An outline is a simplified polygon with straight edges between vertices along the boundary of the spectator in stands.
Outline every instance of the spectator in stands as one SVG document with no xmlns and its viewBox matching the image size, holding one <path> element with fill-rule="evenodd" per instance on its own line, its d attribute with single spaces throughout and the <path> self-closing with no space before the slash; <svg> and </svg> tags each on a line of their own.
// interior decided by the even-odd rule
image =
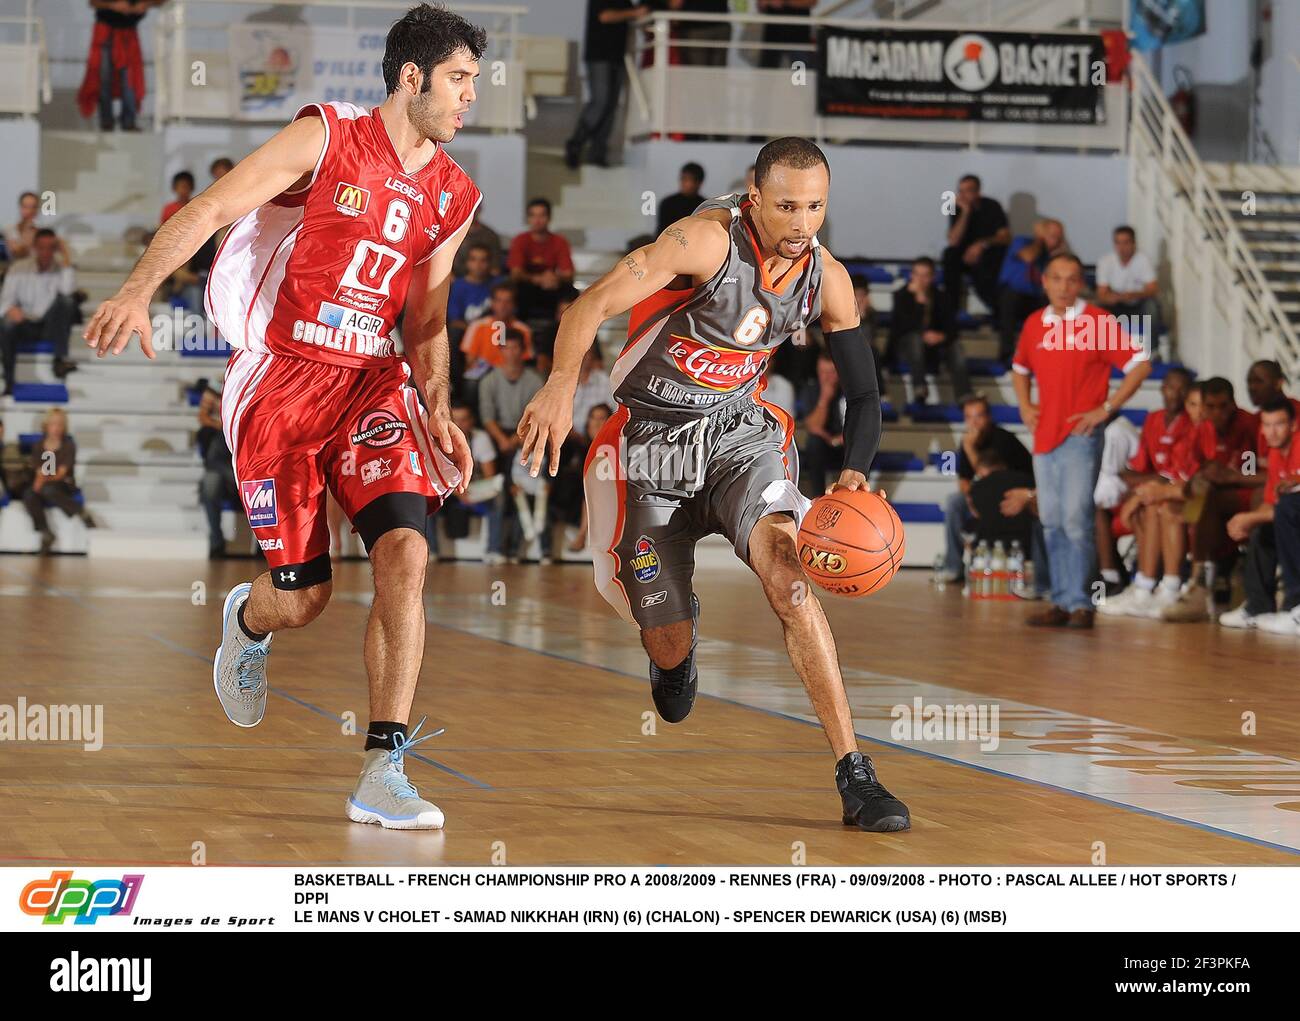
<svg viewBox="0 0 1300 1021">
<path fill-rule="evenodd" d="M 945 366 L 950 376 L 955 396 L 960 399 L 970 392 L 970 381 L 957 332 L 955 313 L 946 295 L 941 293 L 935 284 L 935 263 L 924 255 L 913 261 L 908 283 L 894 294 L 890 323 L 890 349 L 909 362 L 913 401 L 922 404 L 938 402 L 937 394 L 931 392 L 928 380 L 937 376 L 940 365 Z"/>
<path fill-rule="evenodd" d="M 219 157 L 210 164 L 210 177 L 214 183 L 219 180 L 234 167 L 234 162 L 228 157 Z"/>
<path fill-rule="evenodd" d="M 945 290 L 951 307 L 959 313 L 964 307 L 962 287 L 965 276 L 969 275 L 979 298 L 991 312 L 996 313 L 998 306 L 998 277 L 1011 236 L 1005 211 L 996 200 L 982 195 L 980 177 L 967 173 L 958 183 L 955 200 L 957 209 L 949 216 L 947 244 L 942 257 Z"/>
<path fill-rule="evenodd" d="M 9 270 L 0 289 L 0 346 L 5 377 L 4 395 L 12 394 L 15 381 L 17 347 L 20 342 L 48 339 L 54 345 L 54 373 L 62 379 L 77 367 L 67 358 L 70 332 L 77 315 L 74 269 L 69 265 L 60 266 L 56 257 L 60 242 L 54 231 L 43 227 L 35 233 L 32 257 L 16 264 Z"/>
<path fill-rule="evenodd" d="M 947 582 L 958 582 L 963 576 L 963 532 L 969 530 L 974 523 L 975 511 L 969 491 L 976 476 L 976 467 L 987 454 L 994 454 L 996 462 L 1012 472 L 1027 476 L 1030 480 L 1028 488 L 1032 490 L 1033 463 L 1031 454 L 1015 435 L 994 423 L 988 399 L 981 395 L 968 395 L 961 398 L 964 428 L 955 464 L 958 489 L 943 503 L 946 541 L 944 568 L 944 577 Z M 1038 568 L 1044 582 L 1047 574 L 1040 563 Z"/>
<path fill-rule="evenodd" d="M 991 544 L 1002 542 L 1008 549 L 1012 542 L 1019 542 L 1027 556 L 1035 548 L 1034 537 L 1036 521 L 1031 502 L 1009 502 L 1005 499 L 1011 491 L 1033 489 L 1032 471 L 1010 469 L 998 448 L 990 447 L 981 453 L 969 491 L 976 541 Z M 1017 441 L 1016 445 L 1024 452 L 1024 447 Z M 1014 513 L 1006 512 L 1014 508 Z"/>
<path fill-rule="evenodd" d="M 18 201 L 19 217 L 16 223 L 6 230 L 4 239 L 9 261 L 13 262 L 28 257 L 31 253 L 33 244 L 38 227 L 36 221 L 39 211 L 40 197 L 34 192 L 28 191 L 21 194 Z"/>
<path fill-rule="evenodd" d="M 548 527 L 558 524 L 576 526 L 575 535 L 566 547 L 569 552 L 580 552 L 587 544 L 587 521 L 583 480 L 586 457 L 590 447 L 613 412 L 612 401 L 608 404 L 595 404 L 589 408 L 581 429 L 567 439 L 561 449 L 559 470 L 554 480 L 549 506 L 551 517 Z"/>
<path fill-rule="evenodd" d="M 499 454 L 499 465 L 507 487 L 516 473 L 513 462 L 520 443 L 515 431 L 526 406 L 542 385 L 542 378 L 525 364 L 526 341 L 522 332 L 512 327 L 505 331 L 501 364 L 481 379 L 478 393 L 480 413 L 484 427 L 491 437 Z M 486 562 L 498 565 L 505 558 L 501 545 L 489 545 Z M 514 495 L 503 491 L 502 499 Z"/>
<path fill-rule="evenodd" d="M 1300 417 L 1300 400 L 1287 396 L 1284 389 L 1287 378 L 1279 362 L 1272 360 L 1258 360 L 1251 365 L 1247 373 L 1246 380 L 1249 399 L 1258 409 L 1279 398 L 1288 399 Z M 1258 449 L 1262 455 L 1267 449 L 1261 431 Z"/>
<path fill-rule="evenodd" d="M 572 134 L 565 144 L 565 162 L 573 170 L 582 162 L 584 148 L 587 148 L 587 161 L 598 166 L 608 166 L 608 142 L 616 117 L 625 74 L 628 23 L 648 13 L 650 7 L 627 0 L 588 0 L 582 57 L 585 66 L 588 97 L 580 112 Z"/>
<path fill-rule="evenodd" d="M 466 402 L 452 401 L 451 412 L 453 421 L 468 440 L 474 464 L 474 480 L 469 491 L 461 496 L 449 495 L 437 515 L 441 520 L 449 538 L 463 538 L 468 535 L 469 514 L 476 514 L 486 518 L 487 534 L 486 549 L 500 549 L 502 532 L 502 505 L 498 497 L 501 491 L 496 449 L 489 435 L 479 426 L 472 408 Z M 480 497 L 484 489 L 488 490 L 487 496 Z M 489 483 L 497 478 L 495 488 Z"/>
<path fill-rule="evenodd" d="M 160 216 L 159 226 L 166 221 L 173 215 L 186 205 L 192 199 L 195 187 L 195 177 L 189 170 L 183 170 L 176 173 L 172 179 L 172 190 L 175 198 L 163 206 Z"/>
<path fill-rule="evenodd" d="M 453 263 L 453 274 L 459 276 L 465 275 L 469 252 L 474 245 L 485 245 L 490 253 L 491 271 L 494 275 L 498 273 L 502 264 L 503 248 L 499 234 L 482 222 L 481 216 L 482 208 L 481 203 L 475 210 L 470 226 Z"/>
<path fill-rule="evenodd" d="M 780 23 L 763 25 L 762 40 L 764 44 L 794 44 L 806 47 L 796 50 L 783 50 L 777 47 L 760 51 L 760 66 L 764 68 L 791 67 L 795 61 L 802 61 L 807 66 L 815 60 L 815 53 L 806 48 L 812 38 L 810 28 L 798 24 Z M 810 17 L 817 0 L 758 0 L 758 10 L 760 14 L 788 17 Z"/>
<path fill-rule="evenodd" d="M 1219 623 L 1226 627 L 1249 628 L 1300 636 L 1300 515 L 1296 514 L 1295 496 L 1300 495 L 1300 442 L 1296 441 L 1297 411 L 1285 397 L 1275 397 L 1260 408 L 1260 420 L 1268 451 L 1267 472 L 1263 502 L 1255 509 L 1238 512 L 1227 522 L 1227 533 L 1234 542 L 1249 542 L 1243 578 L 1247 600 L 1235 610 L 1220 616 Z M 1281 612 L 1277 612 L 1277 567 L 1282 566 L 1283 594 Z M 1280 499 L 1287 498 L 1287 514 L 1277 517 Z"/>
<path fill-rule="evenodd" d="M 56 539 L 48 524 L 45 507 L 54 506 L 70 517 L 79 517 L 88 528 L 96 528 L 96 522 L 80 502 L 74 476 L 76 444 L 67 433 L 67 414 L 60 408 L 50 408 L 42 420 L 42 439 L 33 446 L 30 457 L 31 484 L 23 494 L 23 502 L 41 539 L 41 554 L 48 554 Z"/>
<path fill-rule="evenodd" d="M 510 283 L 502 281 L 492 287 L 488 314 L 469 323 L 461 343 L 461 350 L 465 354 L 468 368 L 466 373 L 481 375 L 484 367 L 496 367 L 503 364 L 505 343 L 509 330 L 517 331 L 522 338 L 525 360 L 533 358 L 532 329 L 516 317 L 515 289 Z"/>
<path fill-rule="evenodd" d="M 573 429 L 571 435 L 575 439 L 583 436 L 591 409 L 598 405 L 614 405 L 614 397 L 610 378 L 602 366 L 602 357 L 598 342 L 594 342 L 584 354 L 579 369 L 579 374 L 574 399 Z"/>
<path fill-rule="evenodd" d="M 1162 505 L 1176 500 L 1181 509 L 1182 481 L 1177 479 L 1176 466 L 1182 456 L 1181 449 L 1194 433 L 1202 396 L 1189 371 L 1177 366 L 1169 368 L 1161 385 L 1162 410 L 1147 413 L 1136 452 L 1120 474 L 1128 490 L 1118 517 L 1121 525 L 1133 533 L 1137 547 L 1137 570 L 1129 587 L 1098 606 L 1098 612 L 1113 616 L 1158 617 L 1164 607 L 1176 600 L 1181 586 L 1180 570 L 1186 553 L 1186 529 L 1180 514 L 1176 518 L 1162 513 Z M 1157 576 L 1163 563 L 1163 577 Z"/>
<path fill-rule="evenodd" d="M 559 297 L 572 292 L 574 269 L 570 248 L 566 238 L 549 230 L 552 211 L 551 203 L 546 198 L 534 198 L 527 206 L 528 230 L 516 236 L 511 243 L 508 261 L 510 274 L 518 289 L 517 300 L 522 317 L 527 320 L 552 318 Z"/>
<path fill-rule="evenodd" d="M 704 200 L 701 189 L 705 176 L 705 171 L 699 163 L 689 162 L 682 166 L 679 175 L 679 192 L 664 197 L 660 202 L 658 209 L 657 232 L 661 233 L 674 222 L 692 214 Z"/>
<path fill-rule="evenodd" d="M 201 397 L 197 416 L 200 425 L 198 445 L 203 471 L 199 486 L 199 499 L 208 523 L 208 559 L 221 559 L 225 557 L 226 545 L 221 526 L 223 503 L 238 500 L 238 488 L 234 474 L 232 458 L 221 427 L 221 392 L 218 385 L 206 385 Z"/>
<path fill-rule="evenodd" d="M 78 93 L 78 104 L 82 116 L 88 118 L 98 107 L 100 130 L 111 131 L 115 126 L 113 98 L 120 98 L 120 128 L 125 131 L 137 131 L 136 116 L 145 95 L 145 77 L 137 26 L 151 7 L 160 5 L 163 0 L 90 0 L 90 7 L 95 10 L 95 21 L 84 78 Z"/>
<path fill-rule="evenodd" d="M 1032 626 L 1092 628 L 1094 611 L 1086 587 L 1093 572 L 1096 553 L 1093 495 L 1102 453 L 1102 425 L 1134 394 L 1151 371 L 1148 358 L 1107 312 L 1080 299 L 1085 279 L 1081 261 L 1073 255 L 1059 255 L 1048 262 L 1042 278 L 1049 305 L 1025 321 L 1013 363 L 1013 381 L 1022 419 L 1034 435 L 1034 470 L 1037 504 L 1045 535 L 1051 582 L 1051 607 L 1027 619 Z M 1125 375 L 1116 393 L 1108 394 L 1111 367 L 1121 368 Z M 1031 375 L 1037 382 L 1039 403 L 1031 402 Z"/>
<path fill-rule="evenodd" d="M 1236 548 L 1225 527 L 1233 515 L 1250 510 L 1256 490 L 1264 488 L 1266 476 L 1256 471 L 1258 427 L 1254 416 L 1236 406 L 1232 383 L 1220 376 L 1205 380 L 1202 386 L 1205 414 L 1190 442 L 1183 447 L 1178 476 L 1185 481 L 1182 517 L 1191 522 L 1192 569 L 1189 580 L 1175 601 L 1162 610 L 1162 620 L 1181 622 L 1208 620 L 1211 595 L 1209 569 L 1216 561 L 1231 558 Z M 1179 508 L 1170 507 L 1167 512 L 1172 514 Z"/>
<path fill-rule="evenodd" d="M 821 348 L 816 363 L 816 378 L 805 385 L 796 406 L 802 414 L 806 436 L 804 448 L 800 452 L 800 481 L 809 495 L 815 497 L 825 492 L 828 472 L 841 470 L 844 455 L 843 438 L 845 403 L 834 362 L 828 350 Z"/>
<path fill-rule="evenodd" d="M 682 64 L 698 66 L 724 66 L 727 62 L 728 48 L 724 44 L 731 40 L 731 24 L 727 21 L 683 21 L 672 23 L 672 34 L 678 41 Z M 670 9 L 695 14 L 729 14 L 729 0 L 670 0 Z M 691 43 L 710 43 L 715 45 L 698 46 Z"/>
<path fill-rule="evenodd" d="M 476 243 L 471 246 L 467 256 L 464 274 L 453 278 L 448 298 L 447 319 L 453 342 L 459 341 L 470 323 L 482 317 L 489 311 L 494 280 L 491 249 L 485 244 Z"/>
<path fill-rule="evenodd" d="M 1094 516 L 1099 569 L 1106 596 L 1118 595 L 1124 585 L 1121 575 L 1122 567 L 1116 541 L 1116 519 L 1119 509 L 1128 493 L 1128 484 L 1123 476 L 1129 462 L 1137 454 L 1140 443 L 1140 433 L 1131 421 L 1117 412 L 1106 425 L 1103 434 L 1103 447 L 1098 478 L 1094 487 Z"/>
<path fill-rule="evenodd" d="M 1053 219 L 1042 219 L 1035 224 L 1033 234 L 1015 236 L 1007 249 L 999 275 L 999 293 L 997 307 L 999 330 L 999 361 L 1011 361 L 1022 325 L 1031 313 L 1043 307 L 1045 299 L 1042 283 L 1042 272 L 1050 258 L 1069 252 L 1062 223 Z"/>
<path fill-rule="evenodd" d="M 1117 317 L 1123 317 L 1131 333 L 1139 332 L 1146 340 L 1149 352 L 1155 336 L 1159 313 L 1157 299 L 1158 285 L 1154 268 L 1145 254 L 1137 250 L 1135 230 L 1130 226 L 1122 224 L 1113 231 L 1113 251 L 1106 253 L 1098 260 L 1096 270 L 1097 300 L 1099 305 Z M 1144 328 L 1137 332 L 1132 329 L 1140 321 Z"/>
</svg>

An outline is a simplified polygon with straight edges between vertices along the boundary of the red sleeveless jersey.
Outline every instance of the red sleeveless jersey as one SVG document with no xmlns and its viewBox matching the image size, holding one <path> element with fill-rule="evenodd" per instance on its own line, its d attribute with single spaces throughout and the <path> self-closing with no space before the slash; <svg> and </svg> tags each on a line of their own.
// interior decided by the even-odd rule
<svg viewBox="0 0 1300 1021">
<path fill-rule="evenodd" d="M 465 225 L 481 200 L 481 192 L 440 144 L 428 164 L 410 174 L 404 171 L 376 108 L 370 111 L 346 102 L 305 105 L 294 117 L 321 116 L 326 128 L 325 144 L 308 186 L 281 194 L 234 222 L 224 239 L 210 272 L 205 303 L 209 317 L 232 347 L 356 367 L 388 364 L 399 358 L 391 332 L 404 307 L 413 268 L 427 260 Z"/>
</svg>

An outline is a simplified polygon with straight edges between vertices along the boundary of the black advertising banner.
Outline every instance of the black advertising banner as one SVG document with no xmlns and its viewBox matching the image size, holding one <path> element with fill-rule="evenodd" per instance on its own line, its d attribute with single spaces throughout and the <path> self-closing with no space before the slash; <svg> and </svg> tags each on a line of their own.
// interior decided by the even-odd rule
<svg viewBox="0 0 1300 1021">
<path fill-rule="evenodd" d="M 979 122 L 1092 124 L 1104 122 L 1102 87 L 1105 81 L 1105 49 L 1101 35 L 1046 33 L 977 32 L 955 30 L 843 28 L 821 25 L 818 34 L 818 111 L 820 115 Z"/>
</svg>

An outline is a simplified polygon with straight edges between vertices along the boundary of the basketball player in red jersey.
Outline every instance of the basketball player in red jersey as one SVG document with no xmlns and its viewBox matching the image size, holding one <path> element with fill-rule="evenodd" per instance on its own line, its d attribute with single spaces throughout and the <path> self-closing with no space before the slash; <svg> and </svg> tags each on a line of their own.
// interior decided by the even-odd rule
<svg viewBox="0 0 1300 1021">
<path fill-rule="evenodd" d="M 405 779 L 403 752 L 422 740 L 406 730 L 424 647 L 425 520 L 449 493 L 464 491 L 473 466 L 465 437 L 451 420 L 446 306 L 454 257 L 482 195 L 446 151 L 472 101 L 486 33 L 442 7 L 421 4 L 391 26 L 382 65 L 388 98 L 372 111 L 338 102 L 305 105 L 291 123 L 166 222 L 119 292 L 97 310 L 84 335 L 100 355 L 120 353 L 136 333 L 147 356 L 153 357 L 148 303 L 156 288 L 221 227 L 234 221 L 213 264 L 206 294 L 207 314 L 235 350 L 228 364 L 223 395 L 223 427 L 248 519 L 272 570 L 232 590 L 223 607 L 223 637 L 214 662 L 214 688 L 230 721 L 246 728 L 261 722 L 266 703 L 265 661 L 274 631 L 303 627 L 320 614 L 332 594 L 325 489 L 331 490 L 367 546 L 376 588 L 363 644 L 371 711 L 362 775 L 345 808 L 351 820 L 404 829 L 439 828 L 444 816 Z M 404 309 L 403 359 L 391 333 Z M 426 422 L 415 387 L 429 410 Z"/>
<path fill-rule="evenodd" d="M 833 749 L 844 823 L 877 833 L 910 828 L 909 809 L 880 784 L 872 763 L 859 750 L 832 633 L 800 565 L 795 534 L 809 503 L 797 490 L 798 462 L 789 415 L 762 400 L 762 371 L 775 348 L 818 319 L 846 397 L 844 469 L 831 489 L 862 490 L 882 432 L 878 382 L 848 272 L 816 240 L 825 217 L 831 172 L 822 150 L 804 138 L 772 140 L 759 152 L 749 193 L 716 198 L 665 230 L 656 241 L 631 253 L 576 300 L 561 319 L 551 375 L 520 420 L 521 460 L 536 475 L 549 454 L 549 472 L 556 475 L 562 443 L 572 427 L 572 408 L 579 365 L 603 321 L 630 309 L 629 341 L 610 372 L 619 409 L 590 447 L 584 481 L 597 588 L 622 616 L 641 629 L 656 710 L 667 722 L 680 722 L 691 711 L 697 687 L 695 656 L 699 602 L 692 589 L 695 543 L 706 534 L 722 532 L 757 578 L 784 631 L 787 650 Z"/>
</svg>

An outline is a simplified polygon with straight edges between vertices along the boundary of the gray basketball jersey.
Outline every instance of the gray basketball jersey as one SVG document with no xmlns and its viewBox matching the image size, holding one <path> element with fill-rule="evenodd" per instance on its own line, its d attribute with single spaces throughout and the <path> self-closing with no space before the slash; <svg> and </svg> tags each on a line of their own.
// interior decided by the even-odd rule
<svg viewBox="0 0 1300 1021">
<path fill-rule="evenodd" d="M 757 238 L 743 215 L 751 203 L 746 195 L 733 194 L 706 201 L 696 212 L 722 208 L 731 212 L 729 254 L 716 274 L 696 289 L 660 290 L 631 309 L 627 343 L 610 372 L 616 400 L 634 410 L 665 410 L 716 409 L 749 396 L 757 387 L 768 359 L 777 346 L 820 317 L 821 252 L 815 236 L 806 252 L 781 280 L 782 290 L 775 289 L 762 266 Z"/>
</svg>

